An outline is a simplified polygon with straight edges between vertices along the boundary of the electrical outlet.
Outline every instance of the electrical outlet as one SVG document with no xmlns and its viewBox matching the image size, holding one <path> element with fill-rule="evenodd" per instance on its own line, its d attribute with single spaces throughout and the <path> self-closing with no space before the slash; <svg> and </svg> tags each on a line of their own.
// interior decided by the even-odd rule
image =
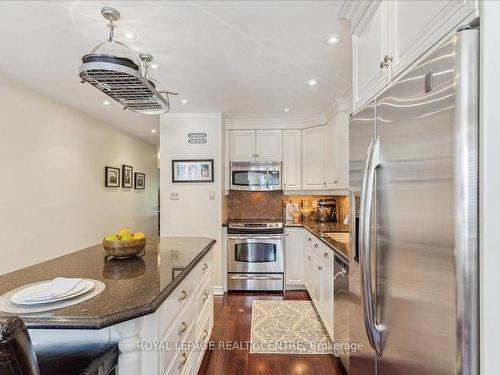
<svg viewBox="0 0 500 375">
<path fill-rule="evenodd" d="M 179 198 L 179 196 L 177 192 L 171 192 L 170 195 L 170 200 L 178 200 Z"/>
<path fill-rule="evenodd" d="M 209 199 L 211 200 L 215 200 L 215 191 L 210 191 L 209 195 Z"/>
</svg>

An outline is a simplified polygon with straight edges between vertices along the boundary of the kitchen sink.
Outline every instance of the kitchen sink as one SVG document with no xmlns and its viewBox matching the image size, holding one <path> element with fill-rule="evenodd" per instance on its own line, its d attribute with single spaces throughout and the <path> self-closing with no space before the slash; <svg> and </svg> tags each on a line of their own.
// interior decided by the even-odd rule
<svg viewBox="0 0 500 375">
<path fill-rule="evenodd" d="M 338 242 L 345 243 L 343 244 L 348 244 L 349 242 L 349 233 L 347 232 L 324 232 L 323 236 L 326 237 L 328 237 Z"/>
</svg>

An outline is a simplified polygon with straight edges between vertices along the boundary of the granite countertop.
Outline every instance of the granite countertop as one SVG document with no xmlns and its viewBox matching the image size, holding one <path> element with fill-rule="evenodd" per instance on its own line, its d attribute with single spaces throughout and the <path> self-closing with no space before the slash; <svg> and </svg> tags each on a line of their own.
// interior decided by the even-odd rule
<svg viewBox="0 0 500 375">
<path fill-rule="evenodd" d="M 112 258 L 106 261 L 105 253 L 102 245 L 91 247 L 0 276 L 0 295 L 18 287 L 38 281 L 49 280 L 59 276 L 88 278 L 102 281 L 106 286 L 105 290 L 93 298 L 72 306 L 51 311 L 20 315 L 28 328 L 91 329 L 99 329 L 154 312 L 213 246 L 216 240 L 199 237 L 164 237 L 148 241 L 144 256 L 125 259 Z"/>
<path fill-rule="evenodd" d="M 297 223 L 280 219 L 276 219 L 272 220 L 268 219 L 263 219 L 247 220 L 239 219 L 231 220 L 231 219 L 221 224 L 224 226 L 228 226 L 229 222 L 282 222 L 285 227 L 302 227 L 304 228 L 316 236 L 333 250 L 346 262 L 348 263 L 350 257 L 349 244 L 343 243 L 326 236 L 324 234 L 328 232 L 349 232 L 349 226 L 338 222 L 332 222 L 324 223 L 311 220 L 302 221 Z"/>
</svg>

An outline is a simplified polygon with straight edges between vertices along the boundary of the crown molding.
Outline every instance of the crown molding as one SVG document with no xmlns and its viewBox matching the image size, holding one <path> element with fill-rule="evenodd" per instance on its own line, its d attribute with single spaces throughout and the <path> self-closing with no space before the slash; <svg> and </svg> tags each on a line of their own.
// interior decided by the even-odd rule
<svg viewBox="0 0 500 375">
<path fill-rule="evenodd" d="M 223 121 L 225 130 L 270 130 L 274 129 L 278 130 L 295 129 L 304 129 L 324 125 L 334 120 L 338 112 L 350 112 L 352 105 L 347 98 L 336 98 L 332 105 L 323 113 L 319 113 L 306 118 L 300 117 L 288 119 L 281 118 L 267 119 L 243 118 L 228 118 L 224 117 Z"/>
<path fill-rule="evenodd" d="M 236 119 L 232 118 L 225 118 L 224 121 L 224 125 L 226 129 L 302 129 L 304 126 L 304 121 L 302 118 L 286 119 L 263 119 L 241 118 Z"/>
<path fill-rule="evenodd" d="M 344 0 L 337 17 L 345 19 L 351 22 L 351 33 L 354 32 L 367 9 L 371 6 L 372 1 L 362 0 Z"/>
</svg>

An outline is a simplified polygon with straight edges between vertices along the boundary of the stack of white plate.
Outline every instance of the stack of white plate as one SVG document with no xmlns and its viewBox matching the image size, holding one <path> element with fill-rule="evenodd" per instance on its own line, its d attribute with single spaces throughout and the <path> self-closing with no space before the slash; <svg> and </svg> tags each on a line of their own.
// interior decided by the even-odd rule
<svg viewBox="0 0 500 375">
<path fill-rule="evenodd" d="M 15 304 L 25 306 L 52 303 L 71 299 L 82 295 L 89 292 L 94 288 L 94 284 L 91 280 L 75 278 L 60 278 L 30 286 L 17 292 L 10 297 L 10 301 Z"/>
</svg>

